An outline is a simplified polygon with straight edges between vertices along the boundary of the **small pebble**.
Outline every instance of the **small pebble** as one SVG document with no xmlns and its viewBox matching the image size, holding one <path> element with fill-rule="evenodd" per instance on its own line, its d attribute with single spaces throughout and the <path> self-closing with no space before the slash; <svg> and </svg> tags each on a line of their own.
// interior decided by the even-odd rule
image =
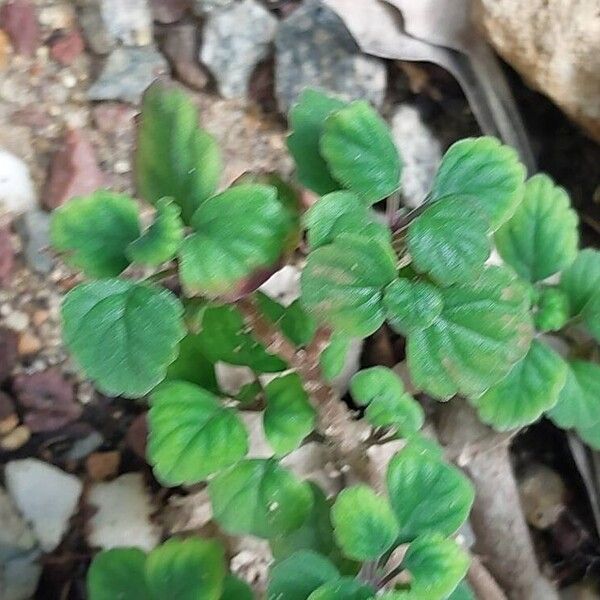
<svg viewBox="0 0 600 600">
<path fill-rule="evenodd" d="M 20 356 L 29 356 L 35 354 L 41 350 L 42 344 L 38 337 L 27 331 L 26 331 L 21 334 L 19 339 L 18 348 L 18 352 Z"/>
<path fill-rule="evenodd" d="M 120 174 L 124 174 L 130 172 L 131 168 L 131 165 L 129 161 L 125 160 L 120 160 L 115 163 L 114 168 L 115 173 Z"/>
<path fill-rule="evenodd" d="M 110 451 L 106 452 L 95 452 L 87 457 L 86 462 L 86 470 L 90 478 L 94 481 L 103 481 L 111 478 L 117 474 L 120 465 L 121 457 L 120 453 L 117 451 Z"/>
<path fill-rule="evenodd" d="M 50 314 L 48 310 L 41 309 L 34 312 L 32 316 L 32 321 L 35 326 L 39 327 L 48 320 Z"/>
<path fill-rule="evenodd" d="M 27 328 L 29 324 L 29 318 L 27 314 L 23 312 L 19 311 L 14 311 L 6 316 L 5 321 L 5 326 L 14 331 L 21 332 Z"/>
<path fill-rule="evenodd" d="M 12 432 L 5 436 L 0 441 L 0 448 L 7 451 L 13 451 L 19 449 L 28 442 L 31 436 L 31 432 L 24 424 L 13 429 Z"/>
</svg>

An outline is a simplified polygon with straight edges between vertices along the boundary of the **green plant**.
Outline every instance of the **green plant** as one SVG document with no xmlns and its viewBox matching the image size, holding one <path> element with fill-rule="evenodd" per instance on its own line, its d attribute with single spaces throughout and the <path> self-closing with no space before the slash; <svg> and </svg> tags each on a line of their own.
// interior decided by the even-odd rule
<svg viewBox="0 0 600 600">
<path fill-rule="evenodd" d="M 206 482 L 215 520 L 227 533 L 268 538 L 275 558 L 268 583 L 268 599 L 303 600 L 394 598 L 440 599 L 472 597 L 465 583 L 459 585 L 468 568 L 468 556 L 451 537 L 467 518 L 475 492 L 463 473 L 443 460 L 440 447 L 422 436 L 423 410 L 392 371 L 380 366 L 358 372 L 351 381 L 351 395 L 365 415 L 358 421 L 326 382 L 340 372 L 350 340 L 372 334 L 385 322 L 407 339 L 407 359 L 414 386 L 441 401 L 462 394 L 477 407 L 483 419 L 501 429 L 526 425 L 547 411 L 560 426 L 575 427 L 586 440 L 599 435 L 588 427 L 600 421 L 594 393 L 600 385 L 600 367 L 586 361 L 565 362 L 539 334 L 585 322 L 593 333 L 600 334 L 600 253 L 577 250 L 576 219 L 564 192 L 543 175 L 525 181 L 524 169 L 513 151 L 492 138 L 466 139 L 448 149 L 423 208 L 385 223 L 372 206 L 399 193 L 402 165 L 386 125 L 365 102 L 344 103 L 314 91 L 305 92 L 289 117 L 293 130 L 288 142 L 302 184 L 323 196 L 302 216 L 296 189 L 274 174 L 249 174 L 217 194 L 220 159 L 214 139 L 198 125 L 195 109 L 182 92 L 156 83 L 145 95 L 139 130 L 136 173 L 139 195 L 157 207 L 153 223 L 142 232 L 134 200 L 105 191 L 71 201 L 54 213 L 51 236 L 66 262 L 95 280 L 80 284 L 66 295 L 62 311 L 65 342 L 85 373 L 107 394 L 138 398 L 150 395 L 148 458 L 159 481 L 168 486 Z M 177 580 L 182 598 L 209 599 L 250 597 L 250 591 L 226 574 L 223 552 L 215 542 L 173 540 L 146 556 L 132 549 L 100 553 L 91 567 L 89 582 L 91 600 L 118 597 L 163 598 L 165 582 Z M 331 502 L 316 485 L 299 479 L 279 460 L 299 447 L 314 430 L 331 449 L 338 463 L 363 483 L 348 486 Z M 305 232 L 309 251 L 301 279 L 301 299 L 285 307 L 255 289 L 294 254 Z M 249 367 L 257 376 L 232 399 L 219 390 L 214 365 L 219 361 Z M 262 411 L 264 431 L 274 455 L 266 459 L 248 458 L 248 434 L 240 414 L 249 409 Z M 367 448 L 402 437 L 408 443 L 387 465 L 385 483 L 370 463 Z M 506 266 L 487 265 L 494 239 Z M 551 286 L 543 280 L 563 269 L 561 284 Z"/>
</svg>

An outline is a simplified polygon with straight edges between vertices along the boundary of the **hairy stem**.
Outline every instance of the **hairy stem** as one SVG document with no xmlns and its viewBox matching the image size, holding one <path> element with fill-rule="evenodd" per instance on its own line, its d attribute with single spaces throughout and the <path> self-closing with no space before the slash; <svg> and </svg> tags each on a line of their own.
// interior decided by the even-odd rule
<svg viewBox="0 0 600 600">
<path fill-rule="evenodd" d="M 471 522 L 476 538 L 476 551 L 483 559 L 494 577 L 502 586 L 511 600 L 557 600 L 558 596 L 550 582 L 543 577 L 538 566 L 528 527 L 520 507 L 520 499 L 509 456 L 508 447 L 512 436 L 495 432 L 480 422 L 475 412 L 464 400 L 456 398 L 441 409 L 438 431 L 451 459 L 464 469 L 474 483 L 476 490 L 476 498 L 471 514 Z"/>
</svg>

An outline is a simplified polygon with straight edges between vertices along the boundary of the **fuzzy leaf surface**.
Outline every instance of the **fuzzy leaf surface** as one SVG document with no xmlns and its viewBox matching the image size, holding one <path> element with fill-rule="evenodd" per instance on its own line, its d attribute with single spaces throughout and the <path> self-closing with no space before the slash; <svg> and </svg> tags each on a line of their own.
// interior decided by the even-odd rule
<svg viewBox="0 0 600 600">
<path fill-rule="evenodd" d="M 92 562 L 87 575 L 87 589 L 90 600 L 113 600 L 117 598 L 126 598 L 130 600 L 147 600 L 152 597 L 146 583 L 145 574 L 146 554 L 138 548 L 115 548 L 98 553 Z"/>
</svg>

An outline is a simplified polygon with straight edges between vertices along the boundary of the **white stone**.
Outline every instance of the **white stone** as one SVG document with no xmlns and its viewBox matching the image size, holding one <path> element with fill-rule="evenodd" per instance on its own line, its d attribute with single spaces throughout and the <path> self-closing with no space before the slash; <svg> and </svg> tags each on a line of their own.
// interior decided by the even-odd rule
<svg viewBox="0 0 600 600">
<path fill-rule="evenodd" d="M 248 367 L 241 365 L 234 365 L 220 361 L 215 362 L 215 375 L 220 389 L 226 394 L 232 396 L 236 396 L 244 385 L 251 383 L 255 380 L 255 376 L 252 370 Z"/>
<path fill-rule="evenodd" d="M 122 546 L 136 547 L 148 551 L 157 546 L 160 541 L 160 530 L 151 520 L 151 516 L 155 509 L 143 479 L 143 475 L 138 473 L 129 473 L 121 476 L 111 482 L 95 484 L 89 492 L 88 503 L 97 510 L 90 520 L 89 525 L 88 542 L 91 547 L 106 549 Z"/>
<path fill-rule="evenodd" d="M 24 459 L 9 462 L 5 469 L 5 478 L 7 490 L 20 512 L 31 525 L 42 549 L 49 553 L 57 547 L 68 527 L 69 520 L 76 510 L 83 485 L 78 478 L 38 459 Z"/>
<path fill-rule="evenodd" d="M 392 129 L 394 140 L 402 158 L 403 163 L 402 178 L 402 191 L 406 205 L 412 208 L 419 206 L 425 199 L 431 188 L 435 174 L 441 161 L 441 147 L 439 142 L 423 122 L 417 108 L 411 105 L 405 104 L 398 107 L 392 119 Z"/>
<path fill-rule="evenodd" d="M 0 148 L 0 212 L 9 211 L 15 214 L 19 214 L 34 209 L 37 205 L 37 197 L 35 187 L 30 174 L 29 169 L 25 163 L 19 158 L 12 154 Z"/>
<path fill-rule="evenodd" d="M 248 432 L 249 440 L 249 449 L 247 454 L 247 458 L 259 459 L 272 457 L 274 453 L 268 442 L 264 432 L 262 412 L 254 411 L 242 411 L 240 416 Z"/>
<path fill-rule="evenodd" d="M 287 265 L 272 275 L 259 289 L 263 293 L 284 306 L 288 306 L 300 296 L 300 276 L 301 272 L 299 268 L 293 265 Z"/>
<path fill-rule="evenodd" d="M 309 442 L 295 450 L 282 459 L 281 464 L 292 471 L 300 478 L 312 481 L 321 487 L 327 496 L 332 496 L 336 494 L 340 491 L 341 484 L 340 473 L 335 470 L 333 457 L 330 450 L 323 444 L 316 442 Z"/>
</svg>

